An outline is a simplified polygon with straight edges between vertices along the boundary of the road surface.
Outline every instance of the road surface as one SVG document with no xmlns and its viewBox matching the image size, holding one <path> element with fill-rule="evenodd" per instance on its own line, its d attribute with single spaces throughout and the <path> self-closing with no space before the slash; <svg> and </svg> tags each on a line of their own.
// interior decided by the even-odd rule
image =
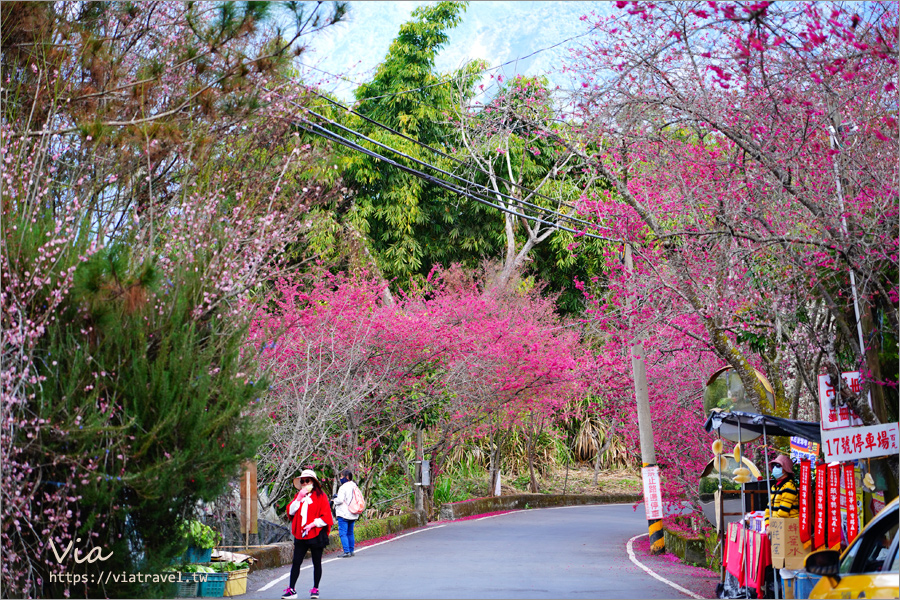
<svg viewBox="0 0 900 600">
<path fill-rule="evenodd" d="M 630 505 L 583 506 L 527 510 L 468 520 L 433 523 L 382 542 L 357 547 L 355 557 L 343 560 L 334 553 L 323 558 L 323 576 L 319 587 L 321 599 L 358 598 L 430 598 L 689 598 L 686 594 L 652 576 L 629 559 L 628 540 L 648 531 L 643 508 Z M 251 573 L 246 598 L 279 598 L 286 585 L 289 566 Z M 299 598 L 307 598 L 312 584 L 311 562 L 307 555 L 296 587 Z"/>
</svg>

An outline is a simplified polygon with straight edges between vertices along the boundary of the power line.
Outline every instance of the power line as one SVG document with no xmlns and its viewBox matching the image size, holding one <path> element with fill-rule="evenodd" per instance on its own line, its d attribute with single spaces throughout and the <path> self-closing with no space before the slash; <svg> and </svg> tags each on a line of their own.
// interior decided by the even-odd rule
<svg viewBox="0 0 900 600">
<path fill-rule="evenodd" d="M 498 195 L 524 205 L 553 214 L 558 217 L 587 225 L 596 229 L 610 229 L 587 221 L 572 217 L 522 199 L 518 199 L 501 192 L 492 190 L 487 187 L 442 170 L 430 164 L 411 157 L 392 148 L 369 138 L 353 129 L 348 128 L 309 109 L 305 109 L 292 101 L 285 98 L 288 103 L 300 109 L 308 112 L 348 132 L 358 136 L 406 158 L 417 162 L 474 186 L 483 188 L 490 194 Z M 318 92 L 311 90 L 313 94 L 319 96 L 341 109 L 356 115 L 368 122 L 463 166 L 467 166 L 465 162 L 459 159 L 368 117 Z M 510 186 L 514 186 L 526 191 L 528 196 L 540 197 L 577 211 L 577 207 L 568 203 L 558 200 L 520 184 L 488 172 L 476 165 L 475 170 L 494 178 Z"/>
<path fill-rule="evenodd" d="M 515 203 L 523 204 L 561 219 L 595 228 L 594 223 L 564 214 L 549 208 L 518 199 L 509 195 L 489 189 L 485 186 L 444 170 L 431 164 L 408 155 L 385 144 L 381 143 L 321 115 L 309 109 L 307 112 L 346 132 L 357 136 L 369 142 L 425 167 L 430 168 L 442 174 L 453 178 L 467 185 L 487 191 L 487 195 L 498 195 Z"/>
<path fill-rule="evenodd" d="M 594 26 L 584 32 L 567 38 L 549 46 L 535 50 L 527 55 L 513 59 L 492 67 L 487 67 L 471 74 L 463 74 L 438 82 L 410 89 L 374 97 L 362 99 L 358 101 L 375 100 L 397 96 L 434 87 L 477 74 L 495 70 L 526 59 L 592 33 L 598 26 Z M 438 155 L 453 161 L 465 167 L 465 162 L 459 159 L 366 116 L 353 109 L 312 89 L 313 94 L 331 103 L 342 110 L 353 114 L 374 125 L 425 148 Z M 579 210 L 574 205 L 552 198 L 538 191 L 508 180 L 495 174 L 491 174 L 476 165 L 475 170 L 486 175 L 492 176 L 499 181 L 509 186 L 513 186 L 526 191 L 529 196 L 534 195 L 574 210 Z M 321 69 L 300 63 L 303 66 L 343 80 L 358 86 L 363 84 Z M 524 200 L 515 201 L 543 210 L 544 208 Z M 600 228 L 597 224 L 590 223 L 591 227 Z M 364 137 L 357 132 L 352 132 L 359 136 Z M 509 197 L 500 192 L 500 196 Z M 490 193 L 498 193 L 491 189 Z M 577 220 L 583 223 L 588 222 Z M 436 169 L 433 165 L 428 165 Z"/>
<path fill-rule="evenodd" d="M 556 223 L 552 223 L 542 218 L 528 215 L 493 203 L 432 175 L 397 162 L 379 153 L 365 147 L 307 119 L 302 126 L 310 132 L 382 161 L 401 170 L 414 175 L 421 179 L 490 207 L 534 222 L 545 223 L 559 229 L 570 232 L 578 236 L 583 236 L 606 241 L 621 242 L 620 240 L 585 232 L 580 232 Z"/>
<path fill-rule="evenodd" d="M 463 166 L 467 166 L 465 162 L 457 158 L 392 128 L 360 113 L 316 91 L 312 91 L 312 93 L 326 100 L 342 110 L 353 114 L 374 125 L 425 148 L 438 155 L 453 161 Z M 489 173 L 480 167 L 476 166 L 475 170 L 489 176 L 493 176 L 497 180 L 510 186 L 518 187 L 520 189 L 525 190 L 531 195 L 537 196 L 553 202 L 557 202 L 561 205 L 574 210 L 579 210 L 575 206 L 568 203 L 557 200 L 521 184 L 513 182 L 495 174 Z"/>
</svg>

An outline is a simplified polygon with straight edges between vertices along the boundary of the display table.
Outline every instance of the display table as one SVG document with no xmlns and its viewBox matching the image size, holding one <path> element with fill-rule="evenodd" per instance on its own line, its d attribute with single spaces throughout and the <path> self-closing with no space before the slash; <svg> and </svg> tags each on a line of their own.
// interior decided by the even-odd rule
<svg viewBox="0 0 900 600">
<path fill-rule="evenodd" d="M 724 546 L 725 551 L 724 560 L 727 571 L 737 578 L 739 585 L 755 589 L 758 598 L 762 598 L 765 587 L 765 578 L 766 568 L 772 565 L 770 544 L 768 536 L 762 533 L 746 530 L 741 523 L 730 523 L 727 528 Z"/>
</svg>

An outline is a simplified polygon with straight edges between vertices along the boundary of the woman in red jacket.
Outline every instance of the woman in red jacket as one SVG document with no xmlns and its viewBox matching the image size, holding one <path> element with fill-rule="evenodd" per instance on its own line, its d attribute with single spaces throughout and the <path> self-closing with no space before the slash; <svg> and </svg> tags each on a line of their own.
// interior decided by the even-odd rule
<svg viewBox="0 0 900 600">
<path fill-rule="evenodd" d="M 294 599 L 298 597 L 294 587 L 298 578 L 301 566 L 308 549 L 313 560 L 314 585 L 310 592 L 310 599 L 316 599 L 320 596 L 318 588 L 322 573 L 321 559 L 333 521 L 329 500 L 313 470 L 303 470 L 299 478 L 299 490 L 287 509 L 288 515 L 292 517 L 292 533 L 295 539 L 292 565 L 288 587 L 284 592 L 281 599 Z M 323 532 L 325 544 L 321 542 L 320 532 Z"/>
</svg>

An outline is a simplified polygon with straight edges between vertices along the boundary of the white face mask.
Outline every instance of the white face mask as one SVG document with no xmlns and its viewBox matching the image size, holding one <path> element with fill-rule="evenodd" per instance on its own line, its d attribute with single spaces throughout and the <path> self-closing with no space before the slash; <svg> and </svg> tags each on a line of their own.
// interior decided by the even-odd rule
<svg viewBox="0 0 900 600">
<path fill-rule="evenodd" d="M 313 484 L 312 483 L 308 483 L 302 488 L 308 493 L 310 493 L 311 492 L 313 488 Z"/>
</svg>

